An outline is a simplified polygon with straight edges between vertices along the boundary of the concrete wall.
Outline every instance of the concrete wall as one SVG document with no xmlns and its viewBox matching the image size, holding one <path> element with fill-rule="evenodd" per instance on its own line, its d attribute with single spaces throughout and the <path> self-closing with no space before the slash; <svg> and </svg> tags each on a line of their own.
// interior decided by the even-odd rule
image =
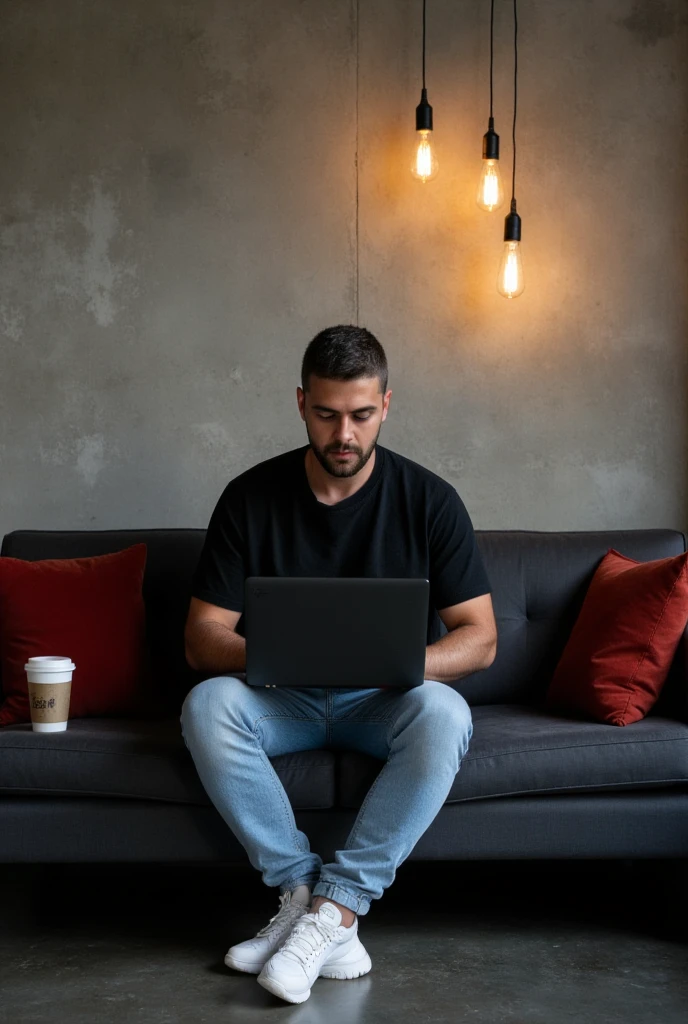
<svg viewBox="0 0 688 1024">
<path fill-rule="evenodd" d="M 42 0 L 0 0 L 0 344 L 0 534 L 19 528 L 204 527 L 226 481 L 252 464 L 307 441 L 295 399 L 303 350 L 314 333 L 330 323 L 359 322 L 376 333 L 388 353 L 393 398 L 380 441 L 441 474 L 459 489 L 477 528 L 577 529 L 687 527 L 686 329 L 688 4 L 681 0 L 521 0 L 517 197 L 522 218 L 526 292 L 511 303 L 495 291 L 505 209 L 491 216 L 478 211 L 474 197 L 488 110 L 489 0 L 429 0 L 427 80 L 441 168 L 437 181 L 422 187 L 408 173 L 420 83 L 420 0 Z M 511 1 L 497 0 L 495 111 L 507 181 L 511 155 Z"/>
</svg>

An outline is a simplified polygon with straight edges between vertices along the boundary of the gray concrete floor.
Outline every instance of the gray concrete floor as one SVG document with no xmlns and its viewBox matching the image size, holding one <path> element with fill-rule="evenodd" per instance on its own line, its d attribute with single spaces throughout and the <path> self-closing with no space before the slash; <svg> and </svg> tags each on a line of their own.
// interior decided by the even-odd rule
<svg viewBox="0 0 688 1024">
<path fill-rule="evenodd" d="M 316 980 L 309 999 L 299 1006 L 286 1004 L 258 986 L 255 978 L 226 968 L 222 960 L 228 946 L 254 934 L 279 909 L 276 890 L 267 889 L 250 867 L 79 865 L 2 865 L 0 873 L 0 1019 L 14 1023 L 60 1021 L 69 1024 L 155 1024 L 286 1021 L 292 1024 L 372 1024 L 391 1020 L 488 1024 L 613 1024 L 685 1024 L 688 1019 L 688 943 L 664 917 L 665 908 L 673 909 L 668 872 L 651 862 L 419 863 L 407 861 L 399 870 L 394 884 L 359 922 L 360 935 L 374 962 L 370 974 L 354 981 Z"/>
</svg>

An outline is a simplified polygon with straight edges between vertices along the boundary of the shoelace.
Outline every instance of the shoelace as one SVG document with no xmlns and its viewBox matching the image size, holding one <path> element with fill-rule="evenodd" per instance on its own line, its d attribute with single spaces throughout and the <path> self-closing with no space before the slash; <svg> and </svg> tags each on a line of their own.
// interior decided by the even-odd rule
<svg viewBox="0 0 688 1024">
<path fill-rule="evenodd" d="M 304 958 L 301 954 L 306 953 L 306 958 L 318 950 L 326 943 L 333 939 L 337 930 L 334 926 L 325 924 L 316 914 L 308 913 L 297 922 L 281 950 L 286 955 L 291 954 L 293 959 L 298 963 L 302 963 Z"/>
<path fill-rule="evenodd" d="M 292 912 L 298 909 L 297 903 L 291 903 L 291 892 L 287 891 L 280 896 L 280 910 L 270 919 L 269 923 L 265 926 L 257 933 L 256 937 L 267 936 L 271 930 L 282 925 L 281 923 L 292 916 Z M 284 912 L 286 908 L 287 913 Z"/>
</svg>

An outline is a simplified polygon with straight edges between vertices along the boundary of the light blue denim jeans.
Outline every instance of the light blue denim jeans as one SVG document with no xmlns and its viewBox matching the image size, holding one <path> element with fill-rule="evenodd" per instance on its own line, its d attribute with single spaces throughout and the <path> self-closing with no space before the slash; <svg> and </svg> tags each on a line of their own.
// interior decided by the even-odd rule
<svg viewBox="0 0 688 1024">
<path fill-rule="evenodd" d="M 398 865 L 404 861 L 443 806 L 469 744 L 473 730 L 470 708 L 464 698 L 450 686 L 430 679 L 409 690 L 306 688 L 254 688 L 245 683 L 245 673 L 211 677 L 194 686 L 185 698 L 180 719 L 183 737 L 209 798 L 245 850 L 251 865 L 262 873 L 262 882 L 283 892 L 308 883 L 314 896 L 326 896 L 362 916 L 393 882 Z M 368 790 L 343 850 L 336 851 L 334 862 L 323 865 L 318 853 L 311 852 L 308 837 L 298 830 L 288 796 L 269 758 L 311 749 L 357 750 L 386 762 Z"/>
</svg>

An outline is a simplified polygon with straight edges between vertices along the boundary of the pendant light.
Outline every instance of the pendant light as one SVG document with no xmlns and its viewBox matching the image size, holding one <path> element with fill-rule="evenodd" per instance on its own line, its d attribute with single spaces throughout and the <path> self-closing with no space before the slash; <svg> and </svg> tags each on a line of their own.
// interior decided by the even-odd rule
<svg viewBox="0 0 688 1024">
<path fill-rule="evenodd" d="M 517 0 L 513 0 L 514 14 L 514 92 L 512 194 L 510 212 L 505 218 L 504 239 L 504 247 L 497 279 L 497 288 L 500 294 L 507 298 L 518 297 L 524 290 L 524 281 L 522 260 L 520 248 L 521 242 L 521 219 L 517 212 L 515 193 L 516 155 L 517 78 L 518 57 L 517 40 Z"/>
<path fill-rule="evenodd" d="M 426 0 L 423 0 L 422 8 L 423 26 L 422 51 L 422 66 L 423 78 L 420 104 L 416 107 L 416 140 L 414 156 L 411 166 L 411 172 L 414 178 L 424 183 L 435 178 L 439 169 L 433 142 L 433 118 L 432 107 L 428 104 L 425 77 L 426 6 Z"/>
<path fill-rule="evenodd" d="M 480 209 L 490 212 L 501 207 L 504 201 L 504 195 L 499 162 L 499 137 L 494 130 L 493 105 L 493 55 L 494 33 L 494 4 L 495 0 L 491 0 L 490 27 L 490 112 L 488 124 L 488 130 L 483 137 L 482 158 L 482 167 L 478 185 L 476 200 Z"/>
</svg>

